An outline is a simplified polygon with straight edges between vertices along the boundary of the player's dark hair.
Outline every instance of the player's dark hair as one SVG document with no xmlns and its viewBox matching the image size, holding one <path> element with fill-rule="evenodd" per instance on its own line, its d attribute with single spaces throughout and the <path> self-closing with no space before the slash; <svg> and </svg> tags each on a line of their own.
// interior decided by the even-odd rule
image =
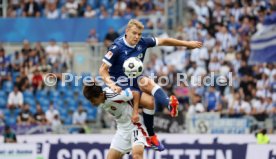
<svg viewBox="0 0 276 159">
<path fill-rule="evenodd" d="M 97 85 L 95 82 L 88 82 L 88 83 L 84 85 L 83 91 L 83 95 L 84 95 L 86 99 L 90 100 L 92 97 L 95 98 L 99 97 L 101 93 L 103 93 L 102 87 Z"/>
</svg>

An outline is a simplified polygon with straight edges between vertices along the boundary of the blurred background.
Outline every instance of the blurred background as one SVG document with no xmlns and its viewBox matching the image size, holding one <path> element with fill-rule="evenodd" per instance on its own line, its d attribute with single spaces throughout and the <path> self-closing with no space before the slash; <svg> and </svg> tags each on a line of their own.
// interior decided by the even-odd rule
<svg viewBox="0 0 276 159">
<path fill-rule="evenodd" d="M 259 132 L 269 134 L 271 141 L 276 142 L 274 134 L 276 129 L 276 56 L 275 51 L 271 57 L 260 61 L 261 55 L 253 58 L 251 40 L 252 36 L 265 27 L 265 18 L 276 13 L 276 0 L 0 0 L 0 132 L 4 134 L 8 125 L 13 133 L 18 136 L 18 140 L 27 142 L 31 139 L 33 134 L 39 134 L 46 139 L 53 134 L 87 134 L 95 137 L 101 133 L 112 134 L 115 130 L 116 126 L 111 116 L 99 109 L 92 106 L 82 95 L 82 80 L 75 80 L 63 86 L 61 73 L 68 73 L 84 77 L 98 75 L 98 69 L 109 45 L 119 36 L 123 34 L 128 20 L 132 18 L 138 19 L 145 25 L 144 36 L 167 37 L 172 37 L 183 40 L 193 40 L 202 41 L 204 45 L 199 49 L 189 50 L 183 47 L 158 47 L 149 49 L 144 63 L 145 70 L 144 74 L 149 75 L 153 73 L 158 76 L 167 76 L 170 80 L 169 84 L 163 87 L 169 95 L 176 95 L 180 103 L 180 110 L 179 117 L 172 119 L 167 108 L 156 108 L 155 129 L 161 134 L 161 139 L 170 141 L 175 133 L 184 137 L 191 135 L 198 134 L 190 137 L 196 141 L 199 137 L 203 138 L 214 137 L 210 144 L 217 138 L 228 136 L 229 141 L 233 139 L 234 143 L 242 143 L 234 136 L 238 134 L 246 138 L 243 143 L 257 143 Z M 192 82 L 191 77 L 212 75 L 216 78 L 223 75 L 226 79 L 227 86 L 211 85 L 206 86 Z M 56 86 L 46 86 L 42 80 L 47 73 L 53 73 L 58 78 Z M 188 77 L 188 84 L 183 83 L 176 85 L 177 73 L 185 73 Z M 244 156 L 247 150 L 240 149 L 237 153 Z M 275 157 L 276 153 L 275 147 L 270 155 Z M 276 33 L 272 30 L 269 34 L 274 38 Z M 157 78 L 156 82 L 161 84 L 162 80 Z M 222 158 L 214 151 L 216 158 Z M 235 153 L 236 147 L 230 147 Z M 232 86 L 228 85 L 232 80 Z M 272 48 L 276 46 L 275 41 Z"/>
</svg>

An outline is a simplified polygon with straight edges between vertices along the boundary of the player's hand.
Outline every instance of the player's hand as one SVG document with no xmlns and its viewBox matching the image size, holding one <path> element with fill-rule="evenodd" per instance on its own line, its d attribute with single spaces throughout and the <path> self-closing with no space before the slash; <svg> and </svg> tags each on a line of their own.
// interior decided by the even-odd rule
<svg viewBox="0 0 276 159">
<path fill-rule="evenodd" d="M 122 91 L 122 88 L 116 85 L 111 85 L 110 87 L 114 92 L 119 93 Z"/>
<path fill-rule="evenodd" d="M 196 41 L 189 41 L 189 46 L 188 47 L 189 49 L 193 49 L 202 47 L 203 43 L 202 45 L 202 42 Z"/>
<path fill-rule="evenodd" d="M 132 117 L 131 119 L 132 123 L 136 123 L 139 122 L 139 113 L 137 112 L 133 112 Z"/>
</svg>

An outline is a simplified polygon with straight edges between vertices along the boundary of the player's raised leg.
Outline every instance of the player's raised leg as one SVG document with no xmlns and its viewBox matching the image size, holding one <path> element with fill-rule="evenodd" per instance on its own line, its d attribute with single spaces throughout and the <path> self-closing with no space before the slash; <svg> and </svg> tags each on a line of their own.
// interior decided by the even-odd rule
<svg viewBox="0 0 276 159">
<path fill-rule="evenodd" d="M 146 93 L 142 93 L 140 100 L 140 104 L 143 108 L 143 114 L 144 124 L 148 132 L 149 137 L 150 135 L 150 140 L 152 145 L 151 145 L 155 150 L 162 151 L 164 150 L 164 145 L 160 142 L 159 141 L 154 131 L 154 126 L 153 128 L 154 122 L 154 112 L 155 114 L 154 105 L 154 100 L 153 96 L 150 95 Z"/>
<path fill-rule="evenodd" d="M 167 107 L 169 110 L 172 117 L 176 117 L 178 114 L 178 107 L 179 103 L 176 97 L 174 96 L 172 96 L 169 98 L 160 86 L 155 83 L 154 81 L 147 77 L 142 77 L 138 83 L 140 88 L 142 92 L 144 92 L 148 94 L 151 94 L 154 98 L 155 103 L 155 107 Z"/>
</svg>

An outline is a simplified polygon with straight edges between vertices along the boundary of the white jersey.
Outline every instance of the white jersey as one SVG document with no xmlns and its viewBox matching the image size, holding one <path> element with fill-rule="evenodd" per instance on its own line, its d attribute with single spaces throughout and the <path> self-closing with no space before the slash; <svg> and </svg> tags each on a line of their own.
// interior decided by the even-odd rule
<svg viewBox="0 0 276 159">
<path fill-rule="evenodd" d="M 116 93 L 108 87 L 107 87 L 102 90 L 106 93 L 106 99 L 104 103 L 99 106 L 109 113 L 114 116 L 117 123 L 117 126 L 118 130 L 123 131 L 128 131 L 132 130 L 134 126 L 132 122 L 131 121 L 132 111 L 133 113 L 132 102 L 133 96 L 131 91 L 129 88 L 125 90 L 122 90 L 122 92 L 120 94 Z"/>
<path fill-rule="evenodd" d="M 107 87 L 102 90 L 105 92 L 106 99 L 104 103 L 99 106 L 100 107 L 114 116 L 117 123 L 117 131 L 115 135 L 112 140 L 110 147 L 111 148 L 121 152 L 121 153 L 125 154 L 131 151 L 132 147 L 137 144 L 145 146 L 150 146 L 147 142 L 147 138 L 148 134 L 144 126 L 141 121 L 141 116 L 139 122 L 134 125 L 131 121 L 132 114 L 133 110 L 131 100 L 134 98 L 130 89 L 123 90 L 120 94 L 116 93 L 109 88 Z"/>
</svg>

